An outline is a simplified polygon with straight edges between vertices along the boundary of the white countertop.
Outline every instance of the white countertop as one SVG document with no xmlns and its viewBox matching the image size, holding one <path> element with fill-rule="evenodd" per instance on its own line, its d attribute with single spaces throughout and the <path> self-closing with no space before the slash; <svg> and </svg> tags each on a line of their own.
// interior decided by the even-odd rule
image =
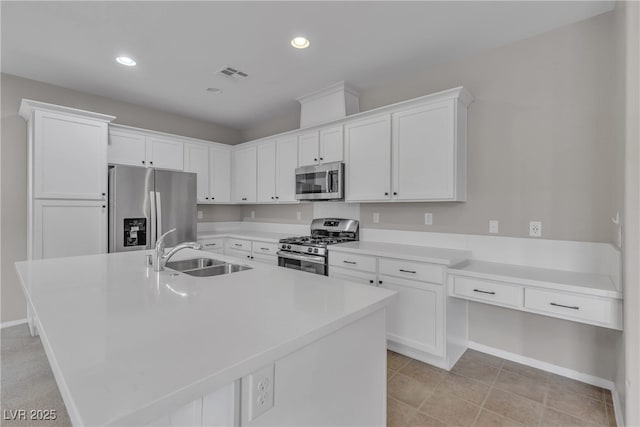
<svg viewBox="0 0 640 427">
<path fill-rule="evenodd" d="M 450 266 L 461 262 L 471 257 L 470 251 L 410 245 L 396 244 L 380 242 L 361 241 L 329 245 L 329 251 L 336 251 L 386 257 L 399 258 L 412 261 L 425 262 Z"/>
<path fill-rule="evenodd" d="M 238 229 L 239 230 L 232 230 L 213 232 L 199 232 L 197 236 L 198 240 L 202 240 L 214 238 L 232 238 L 241 239 L 262 241 L 274 243 L 278 243 L 280 239 L 298 236 L 295 233 L 289 234 L 272 232 L 254 231 Z"/>
<path fill-rule="evenodd" d="M 78 425 L 141 424 L 152 420 L 176 407 L 198 398 L 352 322 L 383 307 L 391 301 L 394 293 L 385 289 L 356 284 L 323 276 L 248 262 L 254 269 L 221 276 L 200 278 L 167 270 L 158 274 L 145 267 L 144 259 L 151 251 L 52 259 L 16 263 L 16 268 L 39 322 L 40 335 L 72 420 Z M 185 249 L 174 258 L 209 257 L 234 262 L 234 258 Z"/>
<path fill-rule="evenodd" d="M 556 290 L 613 298 L 622 300 L 622 292 L 616 288 L 610 276 L 597 274 L 538 268 L 507 264 L 469 260 L 449 268 L 449 274 L 509 282 Z"/>
</svg>

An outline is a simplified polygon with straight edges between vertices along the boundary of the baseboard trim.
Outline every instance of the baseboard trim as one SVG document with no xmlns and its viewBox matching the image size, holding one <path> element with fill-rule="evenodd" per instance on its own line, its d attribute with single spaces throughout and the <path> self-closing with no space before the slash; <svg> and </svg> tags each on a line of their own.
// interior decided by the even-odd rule
<svg viewBox="0 0 640 427">
<path fill-rule="evenodd" d="M 611 391 L 617 425 L 621 427 L 624 425 L 619 396 L 617 392 L 613 381 L 587 374 L 535 359 L 475 342 L 469 341 L 467 346 L 471 349 L 507 360 L 532 367 L 589 384 L 610 390 Z"/>
<path fill-rule="evenodd" d="M 0 329 L 2 329 L 27 323 L 27 319 L 25 318 L 23 319 L 21 319 L 10 321 L 0 323 Z"/>
</svg>

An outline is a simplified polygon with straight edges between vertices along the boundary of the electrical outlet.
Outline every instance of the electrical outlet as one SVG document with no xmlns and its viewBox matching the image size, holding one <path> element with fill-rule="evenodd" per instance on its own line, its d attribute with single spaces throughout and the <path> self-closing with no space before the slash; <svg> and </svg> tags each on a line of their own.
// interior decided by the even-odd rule
<svg viewBox="0 0 640 427">
<path fill-rule="evenodd" d="M 269 365 L 249 375 L 249 394 L 250 398 L 249 407 L 249 421 L 253 420 L 273 407 L 274 403 L 274 371 L 275 365 Z"/>
<path fill-rule="evenodd" d="M 375 224 L 379 223 L 379 213 L 375 212 L 377 213 L 373 213 L 373 223 Z"/>
<path fill-rule="evenodd" d="M 529 226 L 529 236 L 532 237 L 541 237 L 542 235 L 542 222 L 540 221 L 530 221 Z"/>
<path fill-rule="evenodd" d="M 199 210 L 197 212 L 197 219 L 203 219 L 203 211 Z"/>
<path fill-rule="evenodd" d="M 297 211 L 296 213 L 296 217 L 298 221 L 300 221 L 302 216 L 300 211 Z"/>
<path fill-rule="evenodd" d="M 489 233 L 495 234 L 499 233 L 499 221 L 497 220 L 490 220 L 489 223 Z"/>
<path fill-rule="evenodd" d="M 424 219 L 425 225 L 432 225 L 433 223 L 433 214 L 431 213 L 425 213 L 425 217 Z"/>
<path fill-rule="evenodd" d="M 250 215 L 251 219 L 255 219 L 255 212 L 253 209 L 251 212 L 250 210 Z"/>
</svg>

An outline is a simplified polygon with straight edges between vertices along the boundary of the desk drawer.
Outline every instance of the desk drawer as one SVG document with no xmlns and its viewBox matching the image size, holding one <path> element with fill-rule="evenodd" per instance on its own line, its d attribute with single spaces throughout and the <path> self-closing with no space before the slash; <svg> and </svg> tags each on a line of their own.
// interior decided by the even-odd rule
<svg viewBox="0 0 640 427">
<path fill-rule="evenodd" d="M 251 251 L 251 241 L 246 240 L 234 239 L 229 238 L 227 244 L 228 248 L 238 251 L 252 252 Z"/>
<path fill-rule="evenodd" d="M 444 278 L 444 267 L 439 265 L 405 261 L 398 259 L 379 258 L 379 273 L 382 274 L 414 280 L 423 281 L 439 284 L 443 284 Z"/>
<path fill-rule="evenodd" d="M 459 276 L 451 276 L 453 281 L 453 294 L 460 297 L 470 299 L 507 306 L 519 308 L 523 306 L 523 287 L 517 286 L 487 280 L 471 278 Z"/>
<path fill-rule="evenodd" d="M 534 311 L 547 313 L 553 316 L 567 317 L 584 321 L 608 324 L 612 322 L 612 312 L 615 308 L 616 301 L 583 295 L 567 294 L 551 291 L 527 288 L 525 291 L 525 307 Z"/>
<path fill-rule="evenodd" d="M 253 254 L 255 255 L 259 254 L 277 256 L 278 246 L 276 243 L 270 243 L 257 241 L 253 241 Z"/>
<path fill-rule="evenodd" d="M 335 266 L 345 268 L 352 269 L 374 273 L 376 272 L 376 258 L 371 256 L 353 254 L 351 253 L 336 252 L 329 250 L 329 264 Z"/>
</svg>

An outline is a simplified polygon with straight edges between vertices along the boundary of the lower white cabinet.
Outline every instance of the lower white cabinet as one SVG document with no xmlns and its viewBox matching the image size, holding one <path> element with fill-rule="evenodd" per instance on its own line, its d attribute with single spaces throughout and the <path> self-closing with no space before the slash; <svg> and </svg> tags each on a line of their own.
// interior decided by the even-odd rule
<svg viewBox="0 0 640 427">
<path fill-rule="evenodd" d="M 202 250 L 213 253 L 220 254 L 224 254 L 224 239 L 220 238 L 215 238 L 211 239 L 201 239 L 197 242 L 202 245 Z"/>
<path fill-rule="evenodd" d="M 278 246 L 276 243 L 260 241 L 254 241 L 242 239 L 228 238 L 224 245 L 224 254 L 246 260 L 250 260 L 271 265 L 277 265 L 278 261 L 277 256 Z"/>
<path fill-rule="evenodd" d="M 107 252 L 107 218 L 108 212 L 106 202 L 95 201 L 38 199 L 34 201 L 33 218 L 33 250 L 32 259 L 38 259 L 98 254 Z"/>
</svg>

